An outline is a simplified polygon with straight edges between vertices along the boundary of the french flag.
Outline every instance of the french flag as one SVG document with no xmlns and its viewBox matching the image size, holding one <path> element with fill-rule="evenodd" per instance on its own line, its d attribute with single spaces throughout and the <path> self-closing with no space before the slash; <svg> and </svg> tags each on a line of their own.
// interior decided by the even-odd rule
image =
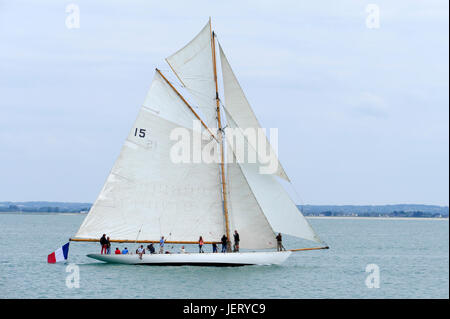
<svg viewBox="0 0 450 319">
<path fill-rule="evenodd" d="M 58 249 L 54 252 L 48 255 L 48 263 L 54 263 L 62 261 L 67 260 L 69 248 L 69 242 Z"/>
</svg>

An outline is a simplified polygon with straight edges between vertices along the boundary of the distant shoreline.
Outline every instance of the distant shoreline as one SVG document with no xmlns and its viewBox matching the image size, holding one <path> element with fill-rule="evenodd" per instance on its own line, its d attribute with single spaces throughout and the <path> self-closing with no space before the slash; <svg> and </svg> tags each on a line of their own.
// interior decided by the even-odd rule
<svg viewBox="0 0 450 319">
<path fill-rule="evenodd" d="M 352 219 L 356 219 L 360 220 L 363 219 L 367 219 L 374 220 L 372 219 L 383 220 L 444 220 L 448 221 L 450 219 L 447 217 L 393 217 L 379 216 L 381 217 L 376 216 L 370 217 L 364 216 L 358 217 L 360 216 L 304 216 L 308 219 L 345 219 L 349 220 Z"/>
<path fill-rule="evenodd" d="M 49 212 L 35 211 L 37 212 L 29 211 L 17 211 L 13 212 L 9 211 L 0 211 L 0 214 L 21 214 L 34 215 L 32 214 L 39 215 L 87 215 L 88 212 Z"/>
<path fill-rule="evenodd" d="M 378 218 L 379 220 L 384 218 L 392 220 L 406 220 L 419 219 L 423 220 L 430 219 L 445 219 L 449 217 L 449 206 L 444 206 L 421 204 L 390 204 L 388 205 L 297 205 L 297 207 L 303 214 L 306 218 L 364 218 Z M 42 213 L 59 214 L 85 214 L 92 208 L 92 203 L 59 202 L 37 201 L 31 202 L 0 202 L 0 213 L 6 212 L 11 213 L 21 213 L 38 214 Z"/>
<path fill-rule="evenodd" d="M 364 216 L 305 216 L 306 219 L 329 219 L 340 220 L 338 219 L 347 220 L 441 220 L 448 221 L 450 217 L 398 217 L 376 216 L 370 216 L 372 217 Z M 21 211 L 9 212 L 1 212 L 0 210 L 0 214 L 10 214 L 33 215 L 87 215 L 87 212 L 28 212 L 30 211 L 25 212 Z"/>
</svg>

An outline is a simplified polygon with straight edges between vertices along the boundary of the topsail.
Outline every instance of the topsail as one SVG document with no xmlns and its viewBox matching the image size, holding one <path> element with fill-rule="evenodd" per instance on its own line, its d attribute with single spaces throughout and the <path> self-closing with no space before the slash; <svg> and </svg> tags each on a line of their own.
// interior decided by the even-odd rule
<svg viewBox="0 0 450 319">
<path fill-rule="evenodd" d="M 210 20 L 196 37 L 181 49 L 166 59 L 171 68 L 182 84 L 194 98 L 205 118 L 205 121 L 209 127 L 217 127 L 216 116 L 216 103 L 215 101 L 216 95 L 212 54 L 211 24 Z"/>
</svg>

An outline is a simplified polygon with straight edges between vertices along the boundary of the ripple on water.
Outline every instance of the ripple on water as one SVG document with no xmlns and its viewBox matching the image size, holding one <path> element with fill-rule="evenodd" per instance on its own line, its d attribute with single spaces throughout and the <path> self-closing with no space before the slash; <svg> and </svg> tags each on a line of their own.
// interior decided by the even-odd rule
<svg viewBox="0 0 450 319">
<path fill-rule="evenodd" d="M 47 255 L 66 242 L 67 238 L 76 232 L 84 217 L 79 215 L 26 215 L 0 214 L 1 233 L 0 241 L 7 250 L 3 250 L 0 262 L 0 298 L 449 298 L 448 221 L 434 221 L 354 220 L 312 219 L 311 223 L 317 233 L 325 239 L 330 246 L 331 250 L 294 253 L 283 265 L 275 266 L 222 267 L 161 267 L 114 265 L 91 261 L 85 254 L 98 251 L 98 243 L 70 243 L 69 262 L 79 265 L 80 275 L 80 289 L 66 287 L 67 264 L 46 264 Z M 368 274 L 365 270 L 369 263 L 378 264 L 380 271 L 380 289 L 368 289 L 364 283 Z M 285 247 L 302 247 L 305 242 L 285 235 Z M 23 242 L 28 243 L 27 249 L 23 249 Z"/>
</svg>

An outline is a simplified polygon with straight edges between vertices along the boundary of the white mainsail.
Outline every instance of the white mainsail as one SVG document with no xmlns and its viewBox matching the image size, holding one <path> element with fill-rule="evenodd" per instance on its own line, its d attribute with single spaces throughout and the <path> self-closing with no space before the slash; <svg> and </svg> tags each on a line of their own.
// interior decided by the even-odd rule
<svg viewBox="0 0 450 319">
<path fill-rule="evenodd" d="M 178 127 L 191 128 L 195 117 L 186 107 L 182 101 L 160 76 L 156 73 L 144 104 L 100 194 L 76 235 L 76 239 L 99 239 L 104 232 L 114 240 L 143 241 L 147 240 L 158 241 L 162 234 L 170 241 L 197 241 L 201 234 L 205 241 L 218 241 L 223 234 L 224 230 L 218 163 L 174 163 L 170 157 L 170 150 L 175 141 L 171 141 L 169 137 L 172 130 Z"/>
<path fill-rule="evenodd" d="M 261 127 L 234 73 L 233 72 L 220 44 L 219 45 L 223 80 L 225 100 L 225 105 L 224 107 L 231 116 L 239 128 L 243 130 L 250 128 L 256 130 L 260 129 Z M 289 182 L 289 179 L 266 137 L 266 141 L 265 145 L 267 149 L 261 150 L 257 147 L 251 139 L 247 141 L 257 153 L 259 155 L 263 152 L 272 156 L 270 160 L 277 164 L 277 169 L 275 174 Z"/>
<path fill-rule="evenodd" d="M 196 37 L 181 49 L 166 59 L 166 60 L 182 84 L 193 97 L 198 104 L 199 108 L 204 115 L 206 124 L 210 127 L 217 127 L 216 116 L 216 107 L 215 100 L 216 96 L 213 61 L 211 35 L 211 21 L 209 21 Z"/>
</svg>

